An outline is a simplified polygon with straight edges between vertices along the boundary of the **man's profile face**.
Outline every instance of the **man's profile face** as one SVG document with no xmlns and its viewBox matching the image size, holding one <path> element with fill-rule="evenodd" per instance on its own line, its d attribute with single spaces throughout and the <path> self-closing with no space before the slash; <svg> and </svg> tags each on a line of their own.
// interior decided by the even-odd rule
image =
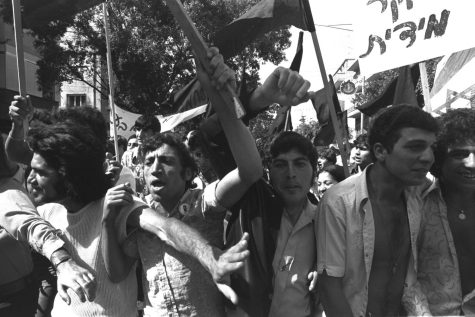
<svg viewBox="0 0 475 317">
<path fill-rule="evenodd" d="M 141 128 L 136 128 L 135 132 L 138 144 L 141 145 L 146 138 L 150 137 L 154 134 L 153 130 L 149 128 L 145 129 Z"/>
<path fill-rule="evenodd" d="M 318 160 L 318 167 L 320 170 L 329 165 L 331 164 L 328 161 L 325 157 L 320 157 L 319 155 Z"/>
<path fill-rule="evenodd" d="M 270 180 L 274 189 L 285 204 L 291 204 L 300 203 L 307 199 L 307 194 L 311 186 L 313 175 L 313 170 L 308 157 L 296 150 L 294 148 L 288 152 L 282 153 L 273 158 L 270 167 Z"/>
<path fill-rule="evenodd" d="M 205 153 L 202 148 L 199 147 L 192 151 L 190 151 L 192 155 L 192 156 L 196 163 L 200 172 L 201 172 L 206 179 L 206 181 L 213 181 L 215 177 L 215 173 L 210 161 L 206 156 Z M 213 178 L 212 180 L 207 178 Z"/>
<path fill-rule="evenodd" d="M 464 144 L 449 146 L 445 159 L 442 165 L 441 174 L 441 178 L 448 188 L 466 190 L 475 190 L 475 141 L 470 141 Z"/>
<path fill-rule="evenodd" d="M 183 172 L 183 168 L 180 159 L 176 150 L 167 144 L 164 144 L 154 151 L 146 153 L 144 163 L 144 175 L 147 186 L 154 200 L 158 201 L 162 201 L 166 203 L 170 201 L 172 202 L 176 199 L 179 200 L 185 191 L 186 181 L 191 179 L 191 173 Z"/>
<path fill-rule="evenodd" d="M 49 166 L 42 156 L 40 154 L 34 153 L 31 163 L 31 171 L 27 180 L 29 193 L 35 204 L 35 205 L 39 205 L 59 200 L 64 198 L 64 185 L 61 180 L 61 177 L 58 171 Z"/>
<path fill-rule="evenodd" d="M 356 164 L 362 166 L 367 166 L 370 162 L 371 164 L 371 157 L 370 152 L 367 146 L 363 144 L 360 144 L 355 147 L 355 154 L 354 158 Z"/>
<path fill-rule="evenodd" d="M 400 131 L 400 137 L 394 145 L 392 151 L 387 153 L 382 163 L 388 172 L 406 186 L 419 185 L 423 183 L 430 168 L 434 161 L 434 157 L 432 147 L 436 139 L 435 133 L 417 128 L 402 128 Z"/>
<path fill-rule="evenodd" d="M 130 150 L 138 146 L 138 142 L 136 138 L 133 138 L 129 139 L 127 146 L 127 150 Z"/>
<path fill-rule="evenodd" d="M 321 199 L 326 191 L 333 185 L 339 183 L 335 179 L 330 173 L 326 171 L 321 171 L 323 172 L 320 172 L 317 179 L 318 193 L 318 197 Z"/>
</svg>

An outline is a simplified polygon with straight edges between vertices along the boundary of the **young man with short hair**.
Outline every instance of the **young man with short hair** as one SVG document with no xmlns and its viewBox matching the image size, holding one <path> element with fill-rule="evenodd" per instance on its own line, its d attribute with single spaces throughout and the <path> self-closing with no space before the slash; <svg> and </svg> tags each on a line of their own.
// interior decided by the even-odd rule
<svg viewBox="0 0 475 317">
<path fill-rule="evenodd" d="M 280 134 L 273 141 L 270 148 L 270 160 L 269 173 L 271 186 L 276 195 L 274 199 L 279 202 L 283 209 L 280 220 L 280 226 L 277 234 L 274 255 L 272 262 L 273 276 L 273 284 L 272 299 L 269 316 L 317 316 L 315 297 L 308 288 L 315 277 L 316 252 L 314 222 L 316 215 L 317 207 L 311 203 L 307 197 L 316 174 L 317 158 L 317 152 L 310 141 L 296 132 L 287 131 Z"/>
<path fill-rule="evenodd" d="M 335 151 L 331 148 L 327 148 L 320 151 L 318 159 L 318 167 L 320 170 L 327 166 L 331 165 L 335 165 L 337 161 L 337 156 Z"/>
<path fill-rule="evenodd" d="M 161 129 L 161 125 L 157 117 L 153 115 L 141 115 L 136 120 L 132 130 L 134 130 L 138 146 L 124 152 L 121 159 L 121 164 L 133 171 L 136 179 L 136 187 L 134 189 L 141 198 L 145 197 L 148 193 L 143 173 L 143 168 L 144 156 L 142 152 L 142 142 L 147 138 L 160 133 Z"/>
<path fill-rule="evenodd" d="M 440 128 L 435 149 L 435 162 L 430 172 L 437 178 L 428 190 L 423 193 L 422 222 L 418 242 L 417 283 L 407 290 L 404 299 L 404 304 L 409 315 L 457 316 L 462 315 L 466 316 L 475 314 L 475 274 L 473 269 L 475 265 L 475 132 L 475 111 L 471 109 L 450 110 L 439 118 Z"/>
<path fill-rule="evenodd" d="M 368 165 L 372 163 L 372 160 L 368 143 L 368 137 L 367 133 L 363 133 L 356 138 L 354 142 L 355 149 L 354 161 L 355 159 L 355 168 L 353 173 L 356 174 L 362 172 Z"/>
<path fill-rule="evenodd" d="M 426 181 L 426 175 L 434 160 L 432 148 L 437 130 L 437 123 L 429 114 L 414 106 L 402 105 L 387 109 L 374 119 L 369 132 L 369 141 L 370 151 L 375 163 L 367 167 L 363 173 L 349 178 L 329 189 L 319 205 L 317 229 L 318 270 L 323 304 L 327 316 L 391 316 L 400 314 L 402 295 L 408 270 L 414 269 L 413 264 L 417 259 L 416 248 L 417 231 L 420 223 L 420 188 Z"/>
</svg>

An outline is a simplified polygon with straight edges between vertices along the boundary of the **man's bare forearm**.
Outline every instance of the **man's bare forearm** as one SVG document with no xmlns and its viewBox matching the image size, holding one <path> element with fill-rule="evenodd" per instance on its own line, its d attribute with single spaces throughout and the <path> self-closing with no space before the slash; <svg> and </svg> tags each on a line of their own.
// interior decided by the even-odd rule
<svg viewBox="0 0 475 317">
<path fill-rule="evenodd" d="M 12 130 L 10 132 L 7 138 L 5 145 L 5 150 L 10 160 L 27 165 L 29 165 L 33 155 L 26 142 L 24 141 L 25 137 L 23 129 L 23 125 L 14 122 L 12 126 Z"/>
<path fill-rule="evenodd" d="M 150 208 L 144 208 L 146 209 L 134 211 L 128 218 L 128 224 L 134 227 L 138 227 L 157 236 L 163 241 L 177 250 L 196 258 L 214 277 L 216 269 L 216 259 L 219 251 L 211 246 L 208 241 L 201 236 L 199 232 L 180 221 L 174 218 L 169 218 L 162 216 Z"/>
<path fill-rule="evenodd" d="M 342 287 L 342 283 L 341 278 L 332 277 L 328 276 L 326 272 L 323 272 L 319 278 L 320 280 L 321 297 L 323 305 L 325 311 L 327 316 L 332 317 L 342 317 L 346 316 L 349 317 L 353 316 L 350 306 L 344 294 Z"/>
<path fill-rule="evenodd" d="M 110 221 L 103 221 L 102 226 L 102 235 L 101 248 L 106 270 L 110 279 L 113 283 L 117 283 L 125 279 L 128 275 L 132 267 L 135 260 L 125 255 L 121 248 L 117 238 L 118 236 L 113 223 L 114 219 Z"/>
</svg>

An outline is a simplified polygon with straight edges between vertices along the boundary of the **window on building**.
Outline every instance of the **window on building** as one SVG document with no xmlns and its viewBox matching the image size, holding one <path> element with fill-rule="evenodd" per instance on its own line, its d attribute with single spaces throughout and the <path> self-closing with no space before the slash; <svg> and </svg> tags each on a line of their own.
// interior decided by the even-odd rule
<svg viewBox="0 0 475 317">
<path fill-rule="evenodd" d="M 71 94 L 67 95 L 67 107 L 80 107 L 85 105 L 86 103 L 86 95 L 84 94 Z"/>
</svg>

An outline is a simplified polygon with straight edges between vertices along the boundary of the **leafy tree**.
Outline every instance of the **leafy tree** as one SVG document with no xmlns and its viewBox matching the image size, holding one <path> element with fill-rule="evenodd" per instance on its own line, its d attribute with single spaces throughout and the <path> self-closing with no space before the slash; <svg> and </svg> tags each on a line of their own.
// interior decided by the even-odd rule
<svg viewBox="0 0 475 317">
<path fill-rule="evenodd" d="M 300 123 L 297 127 L 295 131 L 304 136 L 310 140 L 313 141 L 313 140 L 320 129 L 319 123 L 313 120 L 309 120 L 308 124 L 304 116 L 302 116 L 300 120 Z"/>
<path fill-rule="evenodd" d="M 162 105 L 170 96 L 172 92 L 188 83 L 195 75 L 195 65 L 190 45 L 163 1 L 149 0 L 116 0 L 109 3 L 109 11 L 111 30 L 111 45 L 112 61 L 115 78 L 115 90 L 116 102 L 120 107 L 136 113 L 151 113 L 167 115 L 173 110 Z M 102 5 L 85 11 L 72 18 L 66 18 L 61 21 L 53 21 L 46 25 L 33 27 L 32 31 L 36 38 L 35 46 L 44 57 L 39 61 L 38 81 L 42 91 L 49 91 L 59 82 L 76 80 L 83 81 L 106 96 L 108 89 L 107 77 L 102 78 L 106 57 Z M 227 60 L 227 64 L 240 74 L 245 65 L 249 88 L 256 87 L 259 80 L 258 72 L 261 62 L 268 61 L 278 64 L 284 60 L 283 50 L 290 45 L 288 27 L 284 27 L 269 34 L 265 37 L 250 45 L 239 55 Z M 183 4 L 204 39 L 209 42 L 215 32 L 242 14 L 258 1 L 182 0 Z M 99 78 L 96 84 L 93 84 L 93 78 Z"/>
<path fill-rule="evenodd" d="M 277 113 L 277 109 L 281 106 L 275 104 L 270 106 L 268 110 L 260 113 L 254 118 L 249 122 L 249 128 L 256 141 L 257 148 L 263 160 L 268 152 L 270 144 L 274 135 L 271 135 L 268 130 L 274 120 Z"/>
<path fill-rule="evenodd" d="M 360 106 L 370 101 L 374 100 L 380 96 L 391 82 L 394 79 L 399 75 L 397 69 L 393 69 L 375 74 L 371 80 L 365 82 L 364 91 L 365 92 L 357 93 L 356 92 L 354 100 L 355 106 Z"/>
<path fill-rule="evenodd" d="M 355 95 L 354 102 L 357 107 L 367 102 L 374 100 L 380 96 L 384 91 L 391 81 L 397 77 L 399 73 L 398 69 L 386 70 L 388 71 L 381 72 L 373 76 L 371 80 L 365 83 L 364 95 L 362 92 Z M 432 59 L 426 61 L 426 67 L 429 85 L 429 89 L 431 89 L 433 85 L 435 77 L 436 68 L 438 63 L 441 59 L 441 57 L 436 58 Z M 423 95 L 421 81 L 419 80 L 416 86 L 416 92 L 419 101 L 423 104 Z M 416 64 L 415 67 L 419 67 Z"/>
</svg>

